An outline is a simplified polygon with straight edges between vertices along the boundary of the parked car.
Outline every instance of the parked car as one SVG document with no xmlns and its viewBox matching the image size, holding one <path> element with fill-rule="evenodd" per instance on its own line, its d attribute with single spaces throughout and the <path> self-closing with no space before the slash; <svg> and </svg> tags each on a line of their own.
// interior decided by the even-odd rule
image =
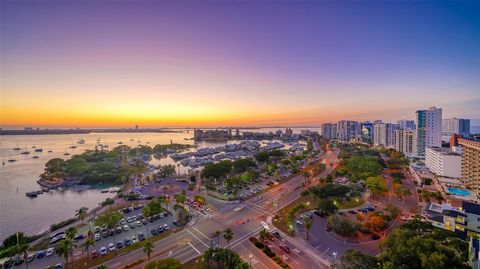
<svg viewBox="0 0 480 269">
<path fill-rule="evenodd" d="M 132 241 L 129 239 L 125 239 L 124 241 L 124 245 L 127 246 L 128 246 L 132 245 Z"/>
<path fill-rule="evenodd" d="M 271 234 L 279 239 L 281 238 L 281 236 L 279 232 L 277 231 L 272 232 Z"/>
<path fill-rule="evenodd" d="M 95 233 L 94 237 L 95 241 L 99 241 L 101 238 L 101 237 L 99 233 Z"/>
<path fill-rule="evenodd" d="M 138 239 L 141 241 L 144 241 L 146 238 L 144 234 L 143 233 L 139 233 L 138 235 Z"/>
<path fill-rule="evenodd" d="M 94 259 L 98 257 L 99 256 L 100 256 L 99 252 L 97 250 L 93 250 L 91 254 L 91 258 Z"/>
<path fill-rule="evenodd" d="M 57 269 L 63 269 L 63 265 L 60 263 L 58 263 L 52 268 Z"/>
<path fill-rule="evenodd" d="M 118 244 L 116 245 L 117 249 L 123 248 L 124 246 L 123 242 L 120 241 L 116 243 Z"/>
<path fill-rule="evenodd" d="M 100 252 L 100 253 L 102 256 L 107 254 L 108 252 L 106 247 L 101 247 Z"/>
<path fill-rule="evenodd" d="M 36 255 L 36 258 L 39 259 L 45 257 L 45 251 L 38 251 Z"/>
<path fill-rule="evenodd" d="M 123 225 L 123 229 L 124 231 L 128 231 L 129 229 L 128 225 Z"/>
<path fill-rule="evenodd" d="M 48 257 L 54 254 L 54 249 L 52 246 L 50 249 L 49 247 L 46 251 L 45 256 Z"/>
<path fill-rule="evenodd" d="M 152 229 L 151 232 L 152 235 L 154 236 L 158 234 L 158 233 L 157 229 Z"/>
<path fill-rule="evenodd" d="M 32 262 L 35 258 L 35 254 L 29 254 L 27 257 L 27 261 L 26 259 L 27 263 L 28 263 Z"/>
<path fill-rule="evenodd" d="M 142 225 L 142 223 L 141 222 L 137 220 L 135 223 L 135 224 L 137 227 L 141 227 Z"/>
<path fill-rule="evenodd" d="M 114 252 L 116 248 L 115 247 L 113 243 L 110 243 L 108 246 L 108 251 L 110 252 Z"/>
<path fill-rule="evenodd" d="M 169 228 L 168 224 L 164 224 L 163 227 L 163 229 L 166 230 L 164 231 L 169 230 Z"/>
</svg>

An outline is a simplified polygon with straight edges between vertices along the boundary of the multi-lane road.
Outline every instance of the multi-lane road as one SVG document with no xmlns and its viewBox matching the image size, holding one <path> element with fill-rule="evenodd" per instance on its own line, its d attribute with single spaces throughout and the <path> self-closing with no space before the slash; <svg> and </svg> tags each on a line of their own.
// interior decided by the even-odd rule
<svg viewBox="0 0 480 269">
<path fill-rule="evenodd" d="M 221 235 L 217 238 L 220 247 L 227 247 L 237 252 L 255 268 L 264 269 L 280 267 L 248 241 L 249 237 L 256 236 L 262 227 L 261 221 L 266 222 L 279 210 L 298 198 L 302 190 L 303 176 L 299 175 L 286 182 L 278 185 L 259 195 L 246 201 L 235 203 L 222 203 L 217 209 L 209 215 L 204 215 L 197 212 L 193 222 L 179 232 L 159 241 L 155 242 L 155 250 L 151 257 L 155 259 L 173 257 L 184 263 L 199 256 L 212 245 L 212 237 L 216 231 L 222 231 L 227 228 L 232 228 L 235 237 L 227 244 Z M 325 268 L 325 262 L 312 246 L 305 244 L 300 240 L 283 235 L 282 241 L 293 250 L 288 254 L 284 254 L 285 261 L 294 267 L 303 268 Z M 105 264 L 110 268 L 117 268 L 141 259 L 147 260 L 142 248 L 114 258 Z M 327 175 L 333 170 L 337 161 L 336 154 L 328 151 L 321 160 L 326 164 L 326 169 L 321 176 Z M 136 268 L 142 268 L 144 264 L 138 264 Z"/>
</svg>

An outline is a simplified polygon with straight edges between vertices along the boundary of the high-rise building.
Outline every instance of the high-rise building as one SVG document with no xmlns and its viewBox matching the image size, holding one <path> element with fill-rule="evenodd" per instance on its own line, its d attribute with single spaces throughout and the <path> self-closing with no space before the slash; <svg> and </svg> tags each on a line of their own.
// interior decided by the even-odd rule
<svg viewBox="0 0 480 269">
<path fill-rule="evenodd" d="M 321 134 L 324 138 L 329 139 L 335 139 L 336 137 L 336 125 L 331 123 L 324 123 L 322 124 L 321 125 Z"/>
<path fill-rule="evenodd" d="M 373 134 L 374 136 L 373 124 L 369 122 L 365 122 L 361 124 L 361 133 L 362 141 L 368 143 L 373 143 Z"/>
<path fill-rule="evenodd" d="M 448 148 L 430 148 L 426 148 L 425 165 L 430 171 L 439 176 L 457 178 L 461 178 L 461 155 L 453 152 Z"/>
<path fill-rule="evenodd" d="M 463 147 L 462 152 L 463 150 L 461 161 L 461 180 L 470 188 L 474 189 L 479 196 L 480 192 L 480 142 L 461 138 L 458 138 L 458 144 Z"/>
<path fill-rule="evenodd" d="M 407 157 L 412 157 L 414 153 L 414 132 L 413 130 L 405 129 L 398 129 L 400 130 L 395 130 L 395 149 L 400 152 L 404 153 Z"/>
<path fill-rule="evenodd" d="M 470 120 L 468 119 L 463 119 L 454 118 L 450 119 L 443 119 L 442 122 L 442 135 L 445 136 L 449 137 L 454 134 L 463 135 L 461 136 L 468 137 L 470 134 Z"/>
<path fill-rule="evenodd" d="M 374 132 L 373 139 L 373 144 L 376 146 L 393 147 L 391 148 L 395 147 L 395 135 L 394 131 L 399 128 L 397 124 L 387 123 L 377 123 L 373 125 Z"/>
<path fill-rule="evenodd" d="M 337 130 L 337 139 L 341 140 L 342 141 L 348 141 L 352 139 L 356 139 L 361 137 L 361 130 L 360 123 L 355 121 L 351 121 L 343 120 L 336 123 Z"/>
<path fill-rule="evenodd" d="M 415 128 L 415 121 L 413 120 L 408 120 L 404 119 L 402 120 L 398 120 L 397 123 L 399 125 L 399 129 L 407 129 L 414 130 Z"/>
<path fill-rule="evenodd" d="M 441 136 L 442 114 L 442 108 L 431 107 L 427 110 L 416 110 L 416 121 L 415 150 L 417 157 L 425 157 L 425 151 L 427 147 L 441 147 Z"/>
</svg>

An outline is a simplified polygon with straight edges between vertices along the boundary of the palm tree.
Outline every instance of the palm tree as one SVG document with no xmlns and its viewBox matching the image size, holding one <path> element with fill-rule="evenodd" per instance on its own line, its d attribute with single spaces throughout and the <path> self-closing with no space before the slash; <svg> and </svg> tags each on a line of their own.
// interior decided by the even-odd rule
<svg viewBox="0 0 480 269">
<path fill-rule="evenodd" d="M 403 186 L 399 186 L 395 191 L 396 195 L 403 201 L 404 201 L 404 197 L 406 197 L 412 195 L 411 190 L 406 187 L 402 185 Z"/>
<path fill-rule="evenodd" d="M 91 258 L 90 252 L 90 248 L 94 246 L 95 244 L 95 240 L 89 236 L 85 241 L 86 242 L 82 243 L 81 247 L 83 247 L 87 253 L 89 258 Z"/>
<path fill-rule="evenodd" d="M 69 227 L 71 228 L 68 228 L 65 232 L 66 237 L 69 239 L 74 239 L 75 236 L 77 232 L 77 228 L 73 227 Z"/>
<path fill-rule="evenodd" d="M 154 248 L 154 244 L 149 240 L 148 240 L 144 243 L 143 252 L 147 254 L 148 260 L 150 260 L 151 256 L 151 255 L 153 252 Z"/>
<path fill-rule="evenodd" d="M 81 207 L 81 208 L 76 210 L 76 212 L 75 216 L 76 216 L 82 221 L 82 225 L 84 223 L 84 219 L 86 216 L 88 209 L 87 207 Z"/>
<path fill-rule="evenodd" d="M 19 255 L 23 255 L 25 262 L 26 268 L 28 269 L 28 262 L 26 261 L 28 256 L 28 251 L 30 247 L 29 244 L 25 243 L 24 244 L 18 245 L 17 248 L 17 252 Z"/>
<path fill-rule="evenodd" d="M 265 228 L 262 228 L 259 233 L 260 239 L 263 244 L 264 247 L 263 247 L 265 250 L 265 241 L 269 235 L 268 229 L 267 231 Z"/>
<path fill-rule="evenodd" d="M 303 224 L 305 229 L 307 233 L 307 242 L 309 239 L 309 231 L 313 223 L 312 217 L 311 219 L 310 216 L 306 215 L 303 218 Z"/>
<path fill-rule="evenodd" d="M 160 204 L 160 206 L 163 206 L 161 205 L 166 204 L 166 196 L 162 195 L 157 198 L 157 199 Z"/>
<path fill-rule="evenodd" d="M 232 229 L 230 228 L 226 228 L 223 235 L 225 240 L 226 240 L 227 244 L 228 245 L 231 239 L 232 240 L 233 238 L 233 234 L 234 236 Z"/>
<path fill-rule="evenodd" d="M 108 267 L 104 264 L 103 264 L 98 267 L 96 268 L 99 269 L 107 269 Z"/>
<path fill-rule="evenodd" d="M 116 211 L 108 213 L 105 213 L 99 216 L 96 221 L 96 224 L 100 226 L 105 224 L 110 230 L 115 228 L 117 224 L 121 219 L 122 219 L 123 215 Z M 114 243 L 116 246 L 116 233 L 113 233 Z M 117 251 L 116 247 L 115 249 L 115 253 Z"/>
<path fill-rule="evenodd" d="M 56 254 L 60 257 L 62 257 L 63 256 L 65 260 L 65 267 L 67 267 L 68 263 L 68 259 L 73 250 L 74 245 L 75 246 L 72 240 L 67 238 L 67 239 L 60 241 L 57 245 L 55 249 Z"/>
</svg>

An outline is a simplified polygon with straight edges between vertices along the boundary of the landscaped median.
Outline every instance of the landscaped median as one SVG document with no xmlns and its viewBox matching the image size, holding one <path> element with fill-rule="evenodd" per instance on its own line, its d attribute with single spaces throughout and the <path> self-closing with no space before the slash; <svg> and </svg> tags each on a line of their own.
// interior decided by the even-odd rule
<svg viewBox="0 0 480 269">
<path fill-rule="evenodd" d="M 123 255 L 129 252 L 134 251 L 143 247 L 145 241 L 143 241 L 117 250 L 116 252 L 108 253 L 107 255 L 98 257 L 99 258 L 92 259 L 89 257 L 83 257 L 74 261 L 69 263 L 69 267 L 74 268 L 89 268 L 97 266 L 107 262 L 112 259 L 119 256 Z M 180 232 L 184 228 L 177 228 L 168 230 L 156 236 L 150 237 L 148 240 L 155 242 L 165 238 L 174 233 Z M 141 259 L 125 265 L 123 268 L 130 268 L 143 262 L 148 258 L 145 255 L 145 260 Z"/>
<path fill-rule="evenodd" d="M 271 258 L 273 260 L 280 266 L 283 268 L 287 269 L 292 268 L 286 263 L 271 250 L 265 243 L 261 242 L 256 238 L 254 237 L 250 237 L 249 240 L 251 242 L 258 248 L 262 250 L 264 254 Z"/>
</svg>

